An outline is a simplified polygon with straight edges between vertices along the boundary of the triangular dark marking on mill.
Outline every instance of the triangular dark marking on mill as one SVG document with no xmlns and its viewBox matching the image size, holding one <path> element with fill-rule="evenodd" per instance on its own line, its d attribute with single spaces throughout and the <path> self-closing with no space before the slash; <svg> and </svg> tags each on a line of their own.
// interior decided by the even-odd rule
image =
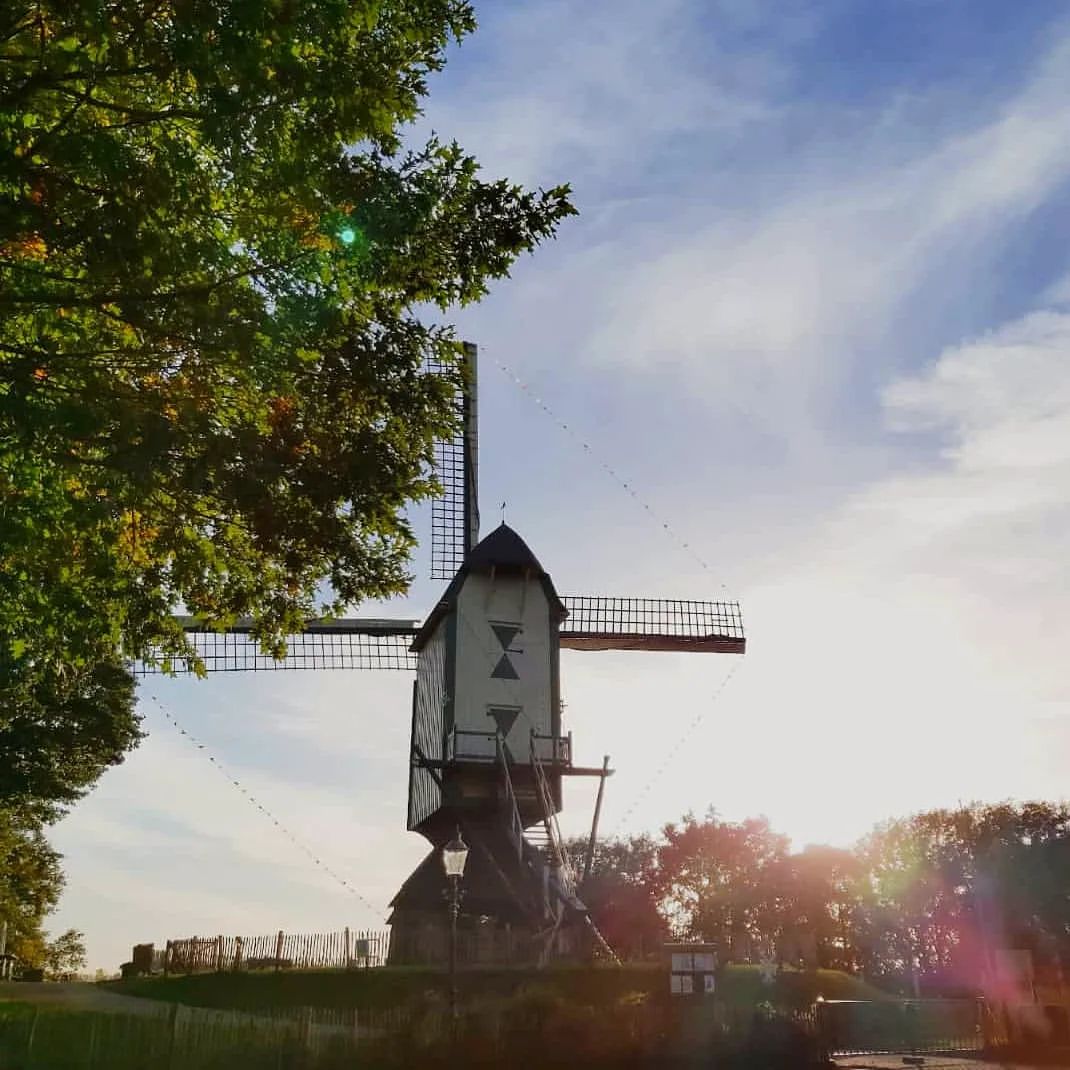
<svg viewBox="0 0 1070 1070">
<path fill-rule="evenodd" d="M 519 676 L 507 655 L 503 655 L 491 674 L 492 678 L 518 680 Z"/>
<path fill-rule="evenodd" d="M 499 641 L 503 650 L 507 650 L 516 636 L 522 629 L 517 626 L 492 624 L 491 627 Z"/>
<path fill-rule="evenodd" d="M 503 739 L 508 735 L 516 721 L 520 711 L 518 709 L 498 708 L 492 708 L 488 710 L 488 715 L 493 718 Z"/>
</svg>

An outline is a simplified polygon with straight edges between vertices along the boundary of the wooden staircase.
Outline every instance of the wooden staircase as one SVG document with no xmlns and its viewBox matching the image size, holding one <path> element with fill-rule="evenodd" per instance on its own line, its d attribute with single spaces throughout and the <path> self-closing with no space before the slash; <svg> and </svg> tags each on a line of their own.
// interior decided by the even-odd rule
<svg viewBox="0 0 1070 1070">
<path fill-rule="evenodd" d="M 576 874 L 561 834 L 552 790 L 543 764 L 536 751 L 534 737 L 532 741 L 530 755 L 541 819 L 529 829 L 524 830 L 510 771 L 510 758 L 498 736 L 497 757 L 501 780 L 500 798 L 503 818 L 511 846 L 516 850 L 518 859 L 527 861 L 542 888 L 541 916 L 543 945 L 539 960 L 540 967 L 549 961 L 558 931 L 565 920 L 581 920 L 590 933 L 600 956 L 619 966 L 620 961 L 597 928 L 576 891 Z"/>
</svg>

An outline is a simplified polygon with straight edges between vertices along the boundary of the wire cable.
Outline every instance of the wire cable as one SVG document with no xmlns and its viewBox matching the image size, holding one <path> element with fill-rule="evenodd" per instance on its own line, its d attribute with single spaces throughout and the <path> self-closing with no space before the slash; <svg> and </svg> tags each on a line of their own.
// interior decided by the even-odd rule
<svg viewBox="0 0 1070 1070">
<path fill-rule="evenodd" d="M 710 710 L 722 695 L 731 680 L 743 663 L 741 658 L 732 667 L 714 693 L 709 703 L 702 707 L 666 754 L 655 771 L 633 799 L 609 834 L 608 839 L 614 838 L 639 805 L 646 797 L 676 757 L 680 750 L 700 725 Z"/>
<path fill-rule="evenodd" d="M 500 371 L 509 379 L 562 430 L 573 439 L 606 474 L 628 493 L 637 504 L 667 535 L 727 592 L 727 586 L 717 578 L 709 564 L 695 550 L 670 524 L 661 517 L 637 491 L 631 482 L 625 478 L 602 458 L 583 437 L 566 422 L 507 365 L 491 352 L 491 358 Z"/>
<path fill-rule="evenodd" d="M 193 733 L 184 728 L 156 696 L 149 692 L 148 696 L 169 723 L 173 727 L 195 747 L 202 752 L 209 762 L 245 797 L 248 802 L 274 825 L 290 842 L 295 847 L 309 858 L 315 865 L 377 916 L 382 916 L 384 911 L 376 907 L 346 880 L 321 859 L 248 790 L 211 752 Z"/>
</svg>

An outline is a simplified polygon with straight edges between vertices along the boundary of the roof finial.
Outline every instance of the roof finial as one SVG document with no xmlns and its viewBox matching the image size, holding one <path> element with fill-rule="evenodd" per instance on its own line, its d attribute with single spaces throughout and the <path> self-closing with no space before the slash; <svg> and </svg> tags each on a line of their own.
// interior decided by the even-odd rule
<svg viewBox="0 0 1070 1070">
<path fill-rule="evenodd" d="M 504 526 L 505 522 L 506 506 L 506 502 L 504 501 L 500 505 L 501 513 L 501 522 Z"/>
</svg>

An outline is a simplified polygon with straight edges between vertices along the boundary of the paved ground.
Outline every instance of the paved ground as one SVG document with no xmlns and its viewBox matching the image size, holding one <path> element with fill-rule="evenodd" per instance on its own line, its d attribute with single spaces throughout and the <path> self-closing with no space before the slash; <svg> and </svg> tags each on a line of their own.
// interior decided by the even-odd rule
<svg viewBox="0 0 1070 1070">
<path fill-rule="evenodd" d="M 17 982 L 0 982 L 0 1001 L 12 1001 L 38 1003 L 81 1010 L 91 1010 L 130 1014 L 160 1015 L 167 1013 L 168 1005 L 159 1001 L 138 998 L 111 992 L 91 983 Z"/>
<path fill-rule="evenodd" d="M 936 1055 L 926 1055 L 920 1070 L 1042 1070 L 1032 1065 L 1014 1062 L 988 1061 L 978 1059 Z M 883 1056 L 850 1056 L 840 1057 L 834 1060 L 838 1067 L 853 1070 L 909 1070 L 910 1064 L 905 1063 L 902 1055 L 887 1055 Z M 1050 1066 L 1043 1070 L 1052 1070 Z"/>
</svg>

